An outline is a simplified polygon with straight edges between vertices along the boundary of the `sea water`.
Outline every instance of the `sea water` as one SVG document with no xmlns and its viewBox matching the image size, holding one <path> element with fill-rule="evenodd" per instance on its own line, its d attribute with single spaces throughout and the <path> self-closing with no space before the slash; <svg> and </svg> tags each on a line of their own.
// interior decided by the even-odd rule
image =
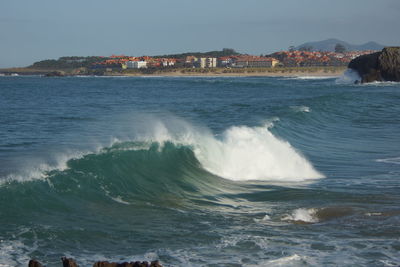
<svg viewBox="0 0 400 267">
<path fill-rule="evenodd" d="M 98 260 L 119 261 L 158 260 L 165 266 L 399 266 L 400 257 L 400 85 L 396 83 L 376 83 L 356 86 L 346 78 L 222 77 L 76 77 L 54 78 L 20 77 L 0 77 L 0 266 L 27 266 L 28 259 L 35 258 L 48 266 L 60 266 L 60 256 L 74 257 L 81 266 L 89 266 Z"/>
</svg>

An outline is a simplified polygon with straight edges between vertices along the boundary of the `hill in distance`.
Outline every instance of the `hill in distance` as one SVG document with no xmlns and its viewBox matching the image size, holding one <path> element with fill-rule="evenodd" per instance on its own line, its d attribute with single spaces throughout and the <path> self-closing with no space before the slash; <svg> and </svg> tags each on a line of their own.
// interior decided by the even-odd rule
<svg viewBox="0 0 400 267">
<path fill-rule="evenodd" d="M 301 48 L 307 47 L 312 48 L 311 51 L 331 51 L 331 52 L 335 51 L 335 47 L 338 43 L 342 45 L 346 48 L 346 51 L 352 51 L 373 50 L 382 50 L 385 46 L 377 43 L 375 42 L 368 42 L 364 44 L 358 45 L 350 44 L 344 41 L 337 39 L 332 38 L 327 40 L 312 42 L 308 42 L 303 44 L 296 47 L 294 48 L 297 50 Z"/>
</svg>

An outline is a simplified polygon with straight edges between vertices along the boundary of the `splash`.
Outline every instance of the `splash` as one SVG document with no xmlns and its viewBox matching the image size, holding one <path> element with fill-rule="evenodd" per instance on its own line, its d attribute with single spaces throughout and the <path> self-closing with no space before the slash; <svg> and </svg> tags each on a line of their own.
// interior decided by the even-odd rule
<svg viewBox="0 0 400 267">
<path fill-rule="evenodd" d="M 322 174 L 315 170 L 306 158 L 286 141 L 274 136 L 269 130 L 274 124 L 270 122 L 260 127 L 234 126 L 224 131 L 219 138 L 215 136 L 207 129 L 200 129 L 180 120 L 167 123 L 160 121 L 153 122 L 153 129 L 151 134 L 147 136 L 149 140 L 161 143 L 168 141 L 178 144 L 188 145 L 192 147 L 196 156 L 203 168 L 214 174 L 224 178 L 237 181 L 244 180 L 263 180 L 286 181 L 302 181 L 310 179 L 316 179 L 325 177 Z"/>
<path fill-rule="evenodd" d="M 293 211 L 292 214 L 284 216 L 282 219 L 284 221 L 289 221 L 305 223 L 315 223 L 319 221 L 317 215 L 317 209 L 312 208 L 310 209 L 300 208 Z"/>
<path fill-rule="evenodd" d="M 352 69 L 347 69 L 343 74 L 343 75 L 336 79 L 336 83 L 339 84 L 353 84 L 357 81 L 361 81 L 361 77 L 359 76 L 358 72 Z"/>
</svg>

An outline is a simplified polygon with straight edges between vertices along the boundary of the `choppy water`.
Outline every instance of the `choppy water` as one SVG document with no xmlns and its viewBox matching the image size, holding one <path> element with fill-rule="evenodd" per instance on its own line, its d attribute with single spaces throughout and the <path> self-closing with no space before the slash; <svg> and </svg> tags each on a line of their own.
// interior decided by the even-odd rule
<svg viewBox="0 0 400 267">
<path fill-rule="evenodd" d="M 356 85 L 337 78 L 189 77 L 108 78 L 92 77 L 56 78 L 30 77 L 0 77 L 0 266 L 24 266 L 30 258 L 36 258 L 49 266 L 57 266 L 62 255 L 74 257 L 84 267 L 96 260 L 159 260 L 166 266 L 398 266 L 400 262 L 400 86 L 395 83 Z"/>
</svg>

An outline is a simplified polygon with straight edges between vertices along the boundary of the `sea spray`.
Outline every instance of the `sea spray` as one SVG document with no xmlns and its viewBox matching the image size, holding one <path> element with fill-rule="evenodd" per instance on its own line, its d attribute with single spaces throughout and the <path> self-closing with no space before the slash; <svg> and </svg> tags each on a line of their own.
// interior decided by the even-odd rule
<svg viewBox="0 0 400 267">
<path fill-rule="evenodd" d="M 313 168 L 313 167 L 303 155 L 291 146 L 289 142 L 280 139 L 273 135 L 269 130 L 273 123 L 268 123 L 261 127 L 233 126 L 224 131 L 219 138 L 212 134 L 210 130 L 194 126 L 182 120 L 176 119 L 170 121 L 161 121 L 159 120 L 149 121 L 151 132 L 146 135 L 144 139 L 151 142 L 157 142 L 161 144 L 167 141 L 178 144 L 191 146 L 197 158 L 203 167 L 212 173 L 224 178 L 232 180 L 261 180 L 290 181 L 303 181 L 309 179 L 323 178 L 324 176 Z"/>
<path fill-rule="evenodd" d="M 208 139 L 208 142 L 199 146 L 194 151 L 202 166 L 211 172 L 225 178 L 233 180 L 268 180 L 291 181 L 302 181 L 308 179 L 312 179 L 323 178 L 324 176 L 313 168 L 311 164 L 286 141 L 280 139 L 275 136 L 269 131 L 268 127 L 256 127 L 236 126 L 228 129 L 224 132 L 221 139 Z"/>
<path fill-rule="evenodd" d="M 361 79 L 361 78 L 358 73 L 358 72 L 352 69 L 348 69 L 338 78 L 337 78 L 335 82 L 338 84 L 353 84 L 357 81 L 360 81 Z"/>
</svg>

